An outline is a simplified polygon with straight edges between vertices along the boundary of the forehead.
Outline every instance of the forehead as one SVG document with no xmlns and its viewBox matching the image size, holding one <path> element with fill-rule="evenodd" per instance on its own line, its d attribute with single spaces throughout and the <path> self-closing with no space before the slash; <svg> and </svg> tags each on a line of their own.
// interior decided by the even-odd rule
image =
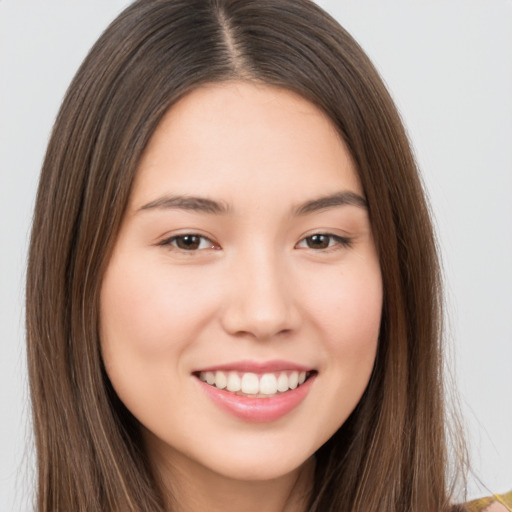
<svg viewBox="0 0 512 512">
<path fill-rule="evenodd" d="M 291 91 L 265 85 L 241 82 L 229 82 L 204 86 L 189 93 L 170 108 L 159 124 L 142 156 L 134 186 L 132 202 L 139 204 L 157 193 L 197 194 L 202 195 L 220 194 L 228 202 L 241 194 L 245 197 L 271 194 L 274 190 L 286 191 L 289 196 L 298 196 L 313 188 L 316 195 L 330 193 L 341 188 L 362 193 L 357 173 L 350 154 L 332 122 L 318 107 Z M 295 197 L 299 202 L 303 197 Z"/>
</svg>

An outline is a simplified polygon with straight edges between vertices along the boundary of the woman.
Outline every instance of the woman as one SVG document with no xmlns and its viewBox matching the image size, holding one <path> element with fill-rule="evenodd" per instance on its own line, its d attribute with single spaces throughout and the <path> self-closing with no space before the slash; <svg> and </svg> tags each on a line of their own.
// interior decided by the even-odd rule
<svg viewBox="0 0 512 512">
<path fill-rule="evenodd" d="M 57 120 L 42 171 L 32 235 L 27 286 L 28 353 L 39 471 L 38 510 L 200 510 L 209 509 L 284 510 L 451 510 L 447 464 L 441 364 L 439 272 L 431 224 L 412 155 L 395 107 L 369 60 L 349 35 L 315 5 L 304 1 L 201 1 L 138 1 L 117 18 L 93 48 L 70 87 Z"/>
</svg>

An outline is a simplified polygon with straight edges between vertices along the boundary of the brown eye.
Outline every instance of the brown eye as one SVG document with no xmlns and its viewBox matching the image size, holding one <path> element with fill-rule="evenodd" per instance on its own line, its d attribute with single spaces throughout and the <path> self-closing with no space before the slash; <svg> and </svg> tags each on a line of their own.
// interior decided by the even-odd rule
<svg viewBox="0 0 512 512">
<path fill-rule="evenodd" d="M 352 240 L 349 238 L 326 233 L 317 233 L 304 238 L 295 246 L 302 249 L 325 250 L 348 248 L 352 246 Z"/>
<path fill-rule="evenodd" d="M 168 246 L 179 250 L 191 252 L 204 249 L 211 249 L 216 248 L 214 243 L 206 237 L 200 235 L 194 234 L 186 234 L 174 236 L 161 242 L 159 245 L 164 246 Z"/>
<path fill-rule="evenodd" d="M 175 243 L 178 248 L 185 250 L 195 250 L 199 248 L 201 240 L 201 237 L 194 235 L 186 235 L 180 236 L 175 238 Z"/>
<path fill-rule="evenodd" d="M 329 247 L 331 242 L 332 237 L 328 235 L 320 234 L 315 234 L 305 239 L 307 247 L 311 249 L 325 249 Z"/>
</svg>

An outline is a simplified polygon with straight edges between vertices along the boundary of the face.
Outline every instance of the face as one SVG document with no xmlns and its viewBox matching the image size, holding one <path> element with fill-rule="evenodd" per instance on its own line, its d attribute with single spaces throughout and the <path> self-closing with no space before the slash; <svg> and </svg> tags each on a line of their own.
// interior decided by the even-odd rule
<svg viewBox="0 0 512 512">
<path fill-rule="evenodd" d="M 329 119 L 315 106 L 291 92 L 267 86 L 235 82 L 205 86 L 188 94 L 169 110 L 154 133 L 140 163 L 129 203 L 101 288 L 101 330 L 102 352 L 108 376 L 121 400 L 141 424 L 150 455 L 175 468 L 192 467 L 229 478 L 260 480 L 276 478 L 300 467 L 342 425 L 357 404 L 369 380 L 376 353 L 382 305 L 381 275 L 362 189 L 351 156 Z"/>
</svg>

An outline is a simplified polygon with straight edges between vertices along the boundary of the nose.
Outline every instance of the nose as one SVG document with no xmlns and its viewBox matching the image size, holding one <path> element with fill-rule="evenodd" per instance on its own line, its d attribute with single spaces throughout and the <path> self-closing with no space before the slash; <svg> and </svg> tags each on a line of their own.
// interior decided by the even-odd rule
<svg viewBox="0 0 512 512">
<path fill-rule="evenodd" d="M 226 288 L 227 296 L 222 315 L 223 328 L 232 335 L 239 336 L 247 336 L 260 340 L 268 340 L 280 334 L 289 333 L 298 329 L 301 319 L 298 307 L 297 298 L 293 293 L 293 281 L 290 270 L 286 268 L 286 262 L 269 252 L 257 251 L 240 258 L 231 268 L 229 283 Z"/>
</svg>

